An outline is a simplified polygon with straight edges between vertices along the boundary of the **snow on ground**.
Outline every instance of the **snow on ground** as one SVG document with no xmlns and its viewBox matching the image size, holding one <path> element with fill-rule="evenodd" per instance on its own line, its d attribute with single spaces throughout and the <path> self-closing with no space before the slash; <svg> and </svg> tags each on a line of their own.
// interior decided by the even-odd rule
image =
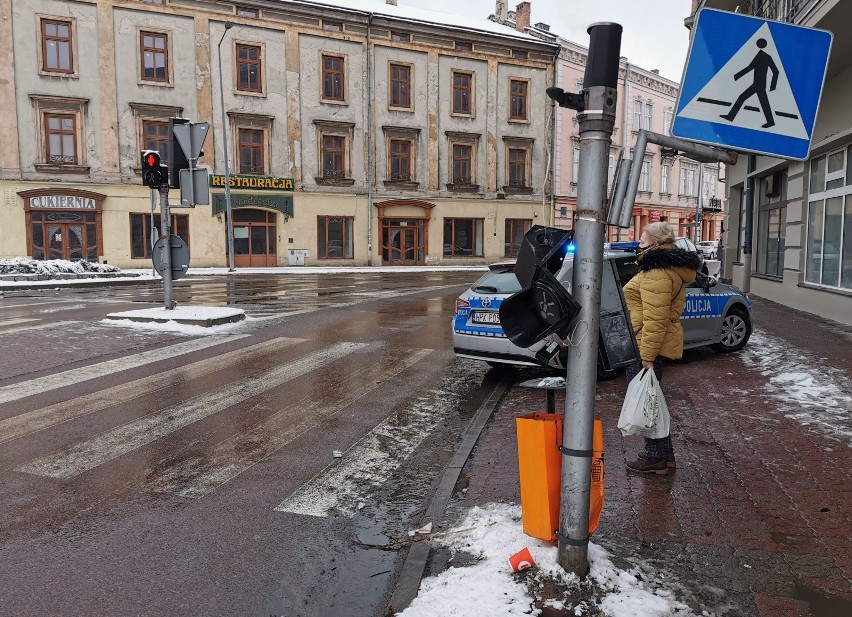
<svg viewBox="0 0 852 617">
<path fill-rule="evenodd" d="M 30 274 L 49 275 L 63 273 L 72 273 L 81 274 L 93 272 L 119 272 L 120 268 L 116 266 L 94 262 L 61 260 L 36 260 L 23 257 L 18 257 L 10 259 L 0 259 L 0 274 Z"/>
<path fill-rule="evenodd" d="M 532 578 L 533 584 L 550 580 L 566 588 L 576 588 L 581 584 L 575 575 L 566 573 L 557 563 L 557 550 L 555 546 L 523 534 L 519 505 L 511 504 L 489 504 L 482 508 L 474 507 L 459 526 L 445 533 L 433 535 L 432 542 L 448 547 L 454 555 L 464 553 L 476 559 L 474 564 L 448 568 L 436 576 L 422 580 L 417 598 L 397 617 L 479 617 L 541 615 L 527 586 L 530 579 L 525 573 L 514 574 L 507 559 L 525 547 L 529 549 L 536 563 Z M 686 617 L 694 615 L 686 605 L 676 600 L 672 590 L 642 580 L 631 571 L 622 570 L 614 566 L 605 550 L 591 542 L 588 553 L 591 569 L 586 581 L 594 587 L 590 598 L 574 606 L 557 598 L 547 601 L 548 606 L 569 611 L 572 615 L 600 615 L 600 610 L 609 617 Z"/>
<path fill-rule="evenodd" d="M 229 307 L 189 306 L 178 306 L 168 311 L 163 307 L 143 309 L 115 313 L 111 313 L 101 323 L 148 330 L 171 332 L 189 335 L 220 334 L 239 326 L 240 322 L 230 323 L 213 326 L 208 326 L 180 323 L 176 320 L 191 321 L 202 321 L 245 314 L 243 310 Z M 151 320 L 168 320 L 166 321 L 133 321 L 140 318 Z"/>
<path fill-rule="evenodd" d="M 852 385 L 845 373 L 835 368 L 821 365 L 820 358 L 796 348 L 785 340 L 767 333 L 759 329 L 755 329 L 748 344 L 741 353 L 746 364 L 758 368 L 762 375 L 769 378 L 769 383 L 765 388 L 772 397 L 781 403 L 780 409 L 788 418 L 852 446 Z"/>
<path fill-rule="evenodd" d="M 152 322 L 138 322 L 127 320 L 119 320 L 105 319 L 98 322 L 107 326 L 127 328 L 142 330 L 174 333 L 188 336 L 219 335 L 243 328 L 244 321 L 208 327 L 197 325 L 184 324 L 172 321 L 164 323 Z"/>
</svg>

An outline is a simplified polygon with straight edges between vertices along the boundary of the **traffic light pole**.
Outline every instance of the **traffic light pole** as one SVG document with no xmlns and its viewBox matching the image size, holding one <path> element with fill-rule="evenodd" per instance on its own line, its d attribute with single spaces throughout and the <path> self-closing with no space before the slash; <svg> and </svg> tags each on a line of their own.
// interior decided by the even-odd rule
<svg viewBox="0 0 852 617">
<path fill-rule="evenodd" d="M 164 282 L 164 305 L 166 310 L 173 310 L 175 306 L 173 298 L 173 285 L 171 263 L 171 225 L 168 199 L 169 189 L 168 181 L 159 186 L 161 227 L 160 231 L 161 245 L 161 260 L 162 270 L 161 274 Z"/>
<path fill-rule="evenodd" d="M 608 162 L 616 113 L 619 61 L 622 26 L 614 23 L 600 23 L 589 26 L 590 44 L 583 85 L 585 99 L 577 117 L 579 124 L 579 169 L 577 207 L 574 241 L 576 247 L 573 269 L 572 295 L 582 307 L 569 348 L 563 438 L 563 460 L 561 480 L 560 525 L 558 533 L 558 562 L 567 571 L 584 578 L 588 571 L 589 514 L 595 392 L 596 388 L 604 235 L 606 216 L 605 208 Z"/>
</svg>

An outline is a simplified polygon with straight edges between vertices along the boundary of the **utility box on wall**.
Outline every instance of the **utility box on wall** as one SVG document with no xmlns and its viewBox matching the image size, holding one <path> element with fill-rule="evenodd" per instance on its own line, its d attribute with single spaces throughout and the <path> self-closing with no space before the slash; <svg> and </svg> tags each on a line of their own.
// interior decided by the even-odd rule
<svg viewBox="0 0 852 617">
<path fill-rule="evenodd" d="M 304 266 L 306 258 L 310 257 L 310 252 L 306 249 L 289 249 L 289 266 Z"/>
</svg>

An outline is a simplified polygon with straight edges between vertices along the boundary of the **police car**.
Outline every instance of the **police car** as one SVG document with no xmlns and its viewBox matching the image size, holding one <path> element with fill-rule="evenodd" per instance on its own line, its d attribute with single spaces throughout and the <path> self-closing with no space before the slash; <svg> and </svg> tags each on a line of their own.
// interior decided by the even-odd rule
<svg viewBox="0 0 852 617">
<path fill-rule="evenodd" d="M 485 274 L 457 299 L 452 328 L 454 351 L 460 357 L 485 361 L 492 366 L 518 365 L 539 366 L 543 363 L 535 356 L 544 343 L 539 343 L 527 349 L 516 346 L 507 338 L 500 325 L 499 308 L 503 300 L 522 289 L 514 271 L 514 261 L 494 263 Z M 682 321 L 685 348 L 708 346 L 722 352 L 734 352 L 743 348 L 748 342 L 752 330 L 751 301 L 734 286 L 720 283 L 699 271 L 694 282 L 688 284 Z M 604 295 L 620 296 L 620 290 L 638 271 L 634 252 L 610 250 L 605 251 L 602 286 Z M 556 276 L 570 292 L 573 256 L 569 252 Z M 598 358 L 598 375 L 602 378 L 611 377 L 618 373 L 618 369 L 611 369 L 603 356 Z M 548 361 L 552 368 L 564 368 L 565 353 L 556 355 Z M 617 311 L 621 313 L 623 325 L 627 323 L 620 302 Z"/>
</svg>

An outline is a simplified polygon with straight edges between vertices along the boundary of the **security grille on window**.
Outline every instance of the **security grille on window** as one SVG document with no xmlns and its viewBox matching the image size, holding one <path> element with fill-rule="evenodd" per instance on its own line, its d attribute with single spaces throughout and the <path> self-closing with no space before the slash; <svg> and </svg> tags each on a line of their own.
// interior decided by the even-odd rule
<svg viewBox="0 0 852 617">
<path fill-rule="evenodd" d="M 341 178 L 345 177 L 344 155 L 345 147 L 345 139 L 340 136 L 331 136 L 327 135 L 322 137 L 322 146 L 323 176 L 327 178 Z"/>
<path fill-rule="evenodd" d="M 44 19 L 41 23 L 42 31 L 42 67 L 45 71 L 69 73 L 73 72 L 72 31 L 72 24 L 69 22 Z"/>
<path fill-rule="evenodd" d="M 410 168 L 411 170 L 411 142 L 407 140 L 394 139 L 390 141 L 390 160 L 391 166 L 390 179 L 394 181 L 409 181 L 411 177 Z"/>
<path fill-rule="evenodd" d="M 468 73 L 464 73 L 454 72 L 452 76 L 453 78 L 453 98 L 452 111 L 456 114 L 472 114 L 471 96 L 472 90 L 472 75 Z"/>
<path fill-rule="evenodd" d="M 322 55 L 323 98 L 328 100 L 343 101 L 345 98 L 344 81 L 344 58 L 336 56 L 330 56 Z"/>
<path fill-rule="evenodd" d="M 239 169 L 241 174 L 260 175 L 264 174 L 264 132 L 261 130 L 249 129 L 238 129 L 239 157 Z"/>
<path fill-rule="evenodd" d="M 238 64 L 238 84 L 237 89 L 241 91 L 252 92 L 262 92 L 261 69 L 261 48 L 257 46 L 245 45 L 236 45 Z"/>
<path fill-rule="evenodd" d="M 473 184 L 472 174 L 472 147 L 468 145 L 453 144 L 453 160 L 452 164 L 453 174 L 453 183 L 458 184 Z"/>
<path fill-rule="evenodd" d="M 45 114 L 46 159 L 48 163 L 57 164 L 77 164 L 76 143 L 76 117 L 73 115 Z"/>
<path fill-rule="evenodd" d="M 805 280 L 810 283 L 852 290 L 852 145 L 812 160 L 810 167 L 810 185 L 808 211 L 807 246 Z"/>
<path fill-rule="evenodd" d="M 519 148 L 509 148 L 509 185 L 512 187 L 527 187 L 526 172 L 527 150 Z"/>
<path fill-rule="evenodd" d="M 167 38 L 166 34 L 147 32 L 142 31 L 140 36 L 142 63 L 142 80 L 149 81 L 167 82 L 169 78 L 168 71 L 168 53 Z"/>
</svg>

